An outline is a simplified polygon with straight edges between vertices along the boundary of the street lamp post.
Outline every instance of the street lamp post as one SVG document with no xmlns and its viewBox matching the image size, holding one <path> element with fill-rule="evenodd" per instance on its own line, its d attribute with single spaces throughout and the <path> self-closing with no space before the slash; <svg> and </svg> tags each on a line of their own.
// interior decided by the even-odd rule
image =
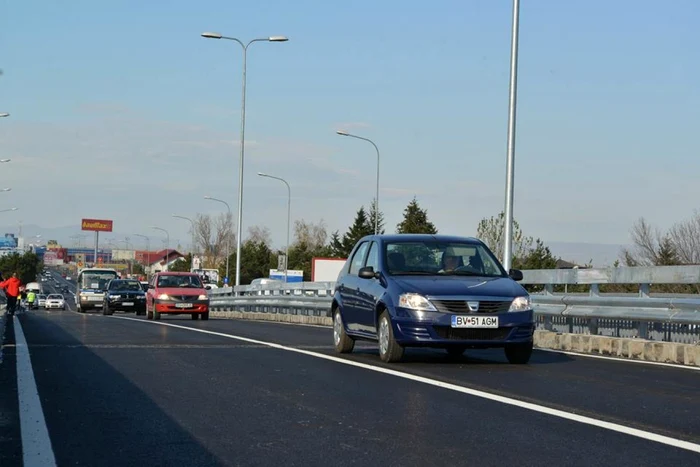
<svg viewBox="0 0 700 467">
<path fill-rule="evenodd" d="M 510 270 L 512 261 L 513 239 L 513 216 L 514 182 L 515 144 L 517 88 L 518 46 L 519 24 L 519 12 L 520 0 L 513 0 L 512 35 L 511 50 L 510 73 L 509 106 L 508 119 L 507 142 L 506 180 L 505 199 L 505 224 L 504 235 L 505 239 L 503 265 L 507 272 Z"/>
<path fill-rule="evenodd" d="M 209 32 L 201 33 L 201 37 L 212 39 L 224 39 L 237 42 L 243 48 L 242 87 L 241 120 L 240 143 L 239 170 L 239 182 L 238 205 L 237 221 L 236 258 L 236 269 L 235 286 L 240 285 L 241 244 L 242 230 L 243 187 L 245 139 L 246 79 L 247 55 L 248 47 L 255 42 L 285 42 L 289 39 L 284 36 L 271 36 L 267 38 L 259 38 L 250 40 L 247 44 L 236 38 L 225 36 L 219 33 Z"/>
<path fill-rule="evenodd" d="M 227 250 L 226 257 L 226 274 L 227 286 L 230 282 L 229 269 L 230 245 L 230 233 L 227 228 L 226 237 Z M 205 196 L 204 199 L 219 202 L 223 204 L 227 207 L 228 212 L 228 216 L 227 220 L 231 218 L 231 210 L 229 205 L 226 201 L 208 196 Z M 238 266 L 240 263 L 240 249 L 237 249 L 237 257 L 236 262 Z M 236 285 L 239 285 L 239 271 L 241 270 L 237 269 L 236 274 Z M 238 237 L 237 243 L 240 244 L 240 237 Z M 239 236 L 240 234 L 240 228 L 239 230 Z"/>
<path fill-rule="evenodd" d="M 380 156 L 380 152 L 376 144 L 370 139 L 359 136 L 354 135 L 342 130 L 335 131 L 338 135 L 350 137 L 366 141 L 373 145 L 376 151 L 377 157 L 376 181 L 375 216 L 374 222 L 375 224 L 375 235 L 379 233 L 378 231 L 379 209 L 379 176 Z"/>
<path fill-rule="evenodd" d="M 192 230 L 192 260 L 194 260 L 195 250 L 196 250 L 195 243 L 195 223 L 191 218 L 183 216 L 173 214 L 172 217 L 186 220 L 190 222 Z"/>
<path fill-rule="evenodd" d="M 287 186 L 288 196 L 287 231 L 286 243 L 285 258 L 285 283 L 289 282 L 288 281 L 289 253 L 290 228 L 291 210 L 291 190 L 290 186 L 287 181 L 282 178 L 270 175 L 264 173 L 258 172 L 258 176 L 265 177 L 281 181 Z"/>
<path fill-rule="evenodd" d="M 166 272 L 168 269 L 169 243 L 170 241 L 169 233 L 168 231 L 162 228 L 155 226 L 151 228 L 158 230 L 159 230 L 165 233 L 167 237 L 166 242 L 165 267 Z"/>
<path fill-rule="evenodd" d="M 147 262 L 149 269 L 151 265 L 150 260 L 150 239 L 148 236 L 140 234 L 134 234 L 135 236 L 143 238 L 146 240 L 147 252 Z M 148 277 L 148 273 L 146 270 L 146 277 Z"/>
</svg>

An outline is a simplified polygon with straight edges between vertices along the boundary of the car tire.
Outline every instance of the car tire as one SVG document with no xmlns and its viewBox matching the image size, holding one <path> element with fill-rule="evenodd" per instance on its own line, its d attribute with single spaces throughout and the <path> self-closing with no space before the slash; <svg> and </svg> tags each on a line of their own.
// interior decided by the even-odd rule
<svg viewBox="0 0 700 467">
<path fill-rule="evenodd" d="M 392 363 L 400 361 L 402 359 L 404 352 L 404 347 L 397 343 L 395 339 L 390 316 L 388 311 L 384 310 L 379 318 L 378 325 L 378 335 L 379 353 L 381 360 L 387 363 Z"/>
<path fill-rule="evenodd" d="M 209 318 L 209 311 L 206 312 L 201 314 L 200 313 L 201 320 L 208 320 Z"/>
<path fill-rule="evenodd" d="M 198 319 L 198 315 L 200 314 L 197 313 L 193 313 L 191 314 L 191 318 L 192 320 L 196 320 Z"/>
<path fill-rule="evenodd" d="M 531 357 L 533 350 L 533 342 L 526 343 L 512 344 L 507 344 L 504 349 L 507 360 L 512 364 L 527 364 Z"/>
<path fill-rule="evenodd" d="M 341 311 L 339 307 L 335 309 L 333 316 L 333 334 L 335 350 L 339 353 L 350 353 L 354 349 L 355 340 L 348 336 L 344 328 Z"/>
</svg>

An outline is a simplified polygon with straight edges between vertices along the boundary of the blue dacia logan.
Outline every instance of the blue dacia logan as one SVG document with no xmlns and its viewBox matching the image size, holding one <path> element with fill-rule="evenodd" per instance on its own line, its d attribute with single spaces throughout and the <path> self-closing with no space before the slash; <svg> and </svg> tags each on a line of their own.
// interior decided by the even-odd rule
<svg viewBox="0 0 700 467">
<path fill-rule="evenodd" d="M 355 245 L 336 283 L 332 305 L 334 345 L 337 352 L 344 353 L 351 352 L 356 340 L 378 341 L 380 359 L 386 362 L 400 361 L 406 347 L 429 347 L 444 348 L 450 355 L 459 356 L 468 348 L 504 347 L 506 357 L 510 363 L 524 364 L 529 361 L 533 348 L 534 317 L 529 293 L 516 281 L 522 280 L 522 272 L 514 269 L 507 272 L 489 248 L 476 238 L 421 234 L 367 235 Z"/>
</svg>

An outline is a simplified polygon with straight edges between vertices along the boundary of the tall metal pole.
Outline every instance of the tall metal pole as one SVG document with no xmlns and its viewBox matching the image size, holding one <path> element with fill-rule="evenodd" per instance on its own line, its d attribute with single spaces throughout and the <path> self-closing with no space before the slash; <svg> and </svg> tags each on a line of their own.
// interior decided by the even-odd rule
<svg viewBox="0 0 700 467">
<path fill-rule="evenodd" d="M 189 221 L 191 225 L 192 231 L 191 235 L 192 249 L 192 260 L 194 260 L 194 255 L 196 254 L 195 237 L 195 225 L 194 221 L 190 218 L 183 216 L 173 214 L 172 218 L 173 217 L 183 219 Z"/>
<path fill-rule="evenodd" d="M 240 285 L 241 250 L 242 224 L 243 190 L 243 178 L 245 143 L 245 119 L 246 85 L 247 49 L 252 43 L 264 41 L 273 42 L 287 42 L 288 38 L 284 36 L 272 36 L 265 38 L 258 38 L 250 40 L 247 44 L 236 38 L 225 36 L 218 33 L 206 32 L 201 35 L 206 38 L 215 39 L 225 39 L 237 42 L 243 49 L 242 91 L 241 116 L 241 132 L 239 164 L 239 185 L 238 202 L 237 225 L 236 254 L 235 286 Z"/>
<path fill-rule="evenodd" d="M 345 131 L 339 130 L 335 132 L 339 135 L 350 137 L 366 141 L 373 145 L 376 151 L 377 157 L 376 182 L 375 208 L 374 231 L 375 235 L 379 234 L 378 230 L 379 208 L 379 194 L 380 156 L 380 152 L 378 146 L 371 140 L 367 138 L 351 134 Z"/>
<path fill-rule="evenodd" d="M 504 235 L 505 239 L 503 265 L 507 271 L 511 269 L 513 250 L 513 219 L 514 183 L 515 145 L 516 121 L 517 86 L 518 46 L 519 24 L 519 12 L 520 0 L 513 0 L 512 37 L 511 47 L 509 105 L 507 143 L 506 183 L 505 202 L 505 224 Z"/>
<path fill-rule="evenodd" d="M 97 264 L 98 260 L 98 248 L 99 236 L 99 232 L 97 231 L 95 231 L 95 238 L 94 257 L 94 264 Z"/>
<path fill-rule="evenodd" d="M 290 235 L 291 213 L 291 190 L 290 186 L 287 181 L 282 178 L 262 173 L 258 173 L 259 176 L 266 177 L 274 179 L 281 181 L 286 185 L 288 192 L 288 204 L 287 227 L 287 233 L 285 255 L 285 283 L 289 282 L 288 281 L 289 255 Z"/>
</svg>

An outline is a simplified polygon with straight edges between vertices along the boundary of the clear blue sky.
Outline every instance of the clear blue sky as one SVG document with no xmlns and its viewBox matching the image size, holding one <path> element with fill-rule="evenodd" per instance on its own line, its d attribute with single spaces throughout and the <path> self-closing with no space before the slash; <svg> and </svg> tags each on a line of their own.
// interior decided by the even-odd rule
<svg viewBox="0 0 700 467">
<path fill-rule="evenodd" d="M 155 234 L 149 226 L 157 224 L 186 243 L 188 224 L 169 216 L 217 212 L 221 206 L 201 199 L 204 194 L 225 199 L 236 209 L 241 70 L 241 49 L 235 42 L 200 39 L 202 31 L 215 31 L 244 39 L 281 34 L 291 38 L 287 43 L 256 43 L 249 49 L 244 226 L 268 225 L 277 246 L 283 246 L 287 195 L 282 184 L 255 176 L 259 170 L 286 178 L 293 188 L 293 219 L 325 220 L 330 231 L 346 229 L 359 205 L 368 205 L 374 194 L 375 158 L 372 146 L 333 134 L 337 127 L 374 139 L 382 151 L 380 203 L 391 232 L 414 194 L 442 233 L 473 235 L 479 220 L 503 210 L 511 7 L 511 0 L 408 1 L 293 1 L 239 2 L 48 1 L 2 2 L 0 13 L 0 110 L 13 114 L 0 122 L 0 158 L 11 157 L 14 162 L 0 166 L 0 185 L 12 186 L 12 193 L 0 193 L 0 208 L 15 204 L 22 211 L 0 214 L 0 225 L 38 224 L 45 228 L 78 225 L 81 217 L 114 218 L 117 232 Z M 551 241 L 627 243 L 630 224 L 640 216 L 664 228 L 691 215 L 700 194 L 698 145 L 692 137 L 700 122 L 699 1 L 522 1 L 515 214 L 526 233 Z M 30 175 L 36 185 L 18 182 Z"/>
</svg>

